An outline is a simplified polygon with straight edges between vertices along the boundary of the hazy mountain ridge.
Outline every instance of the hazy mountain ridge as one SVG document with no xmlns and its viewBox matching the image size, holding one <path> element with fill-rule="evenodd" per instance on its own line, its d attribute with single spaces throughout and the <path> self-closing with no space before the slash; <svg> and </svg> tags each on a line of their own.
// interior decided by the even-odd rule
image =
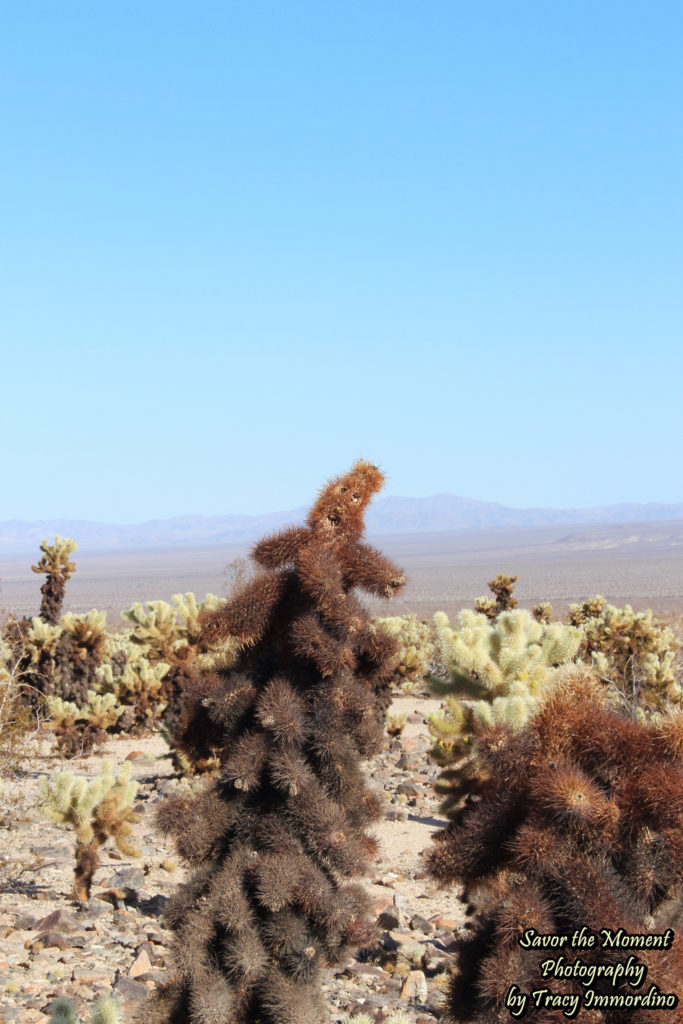
<svg viewBox="0 0 683 1024">
<path fill-rule="evenodd" d="M 377 535 L 501 529 L 522 527 L 604 525 L 683 522 L 683 504 L 620 504 L 582 509 L 510 508 L 498 503 L 479 501 L 444 493 L 424 498 L 386 497 L 377 501 L 367 513 L 368 533 Z M 15 520 L 0 522 L 0 552 L 4 555 L 37 551 L 42 538 L 52 539 L 56 534 L 74 537 L 80 546 L 99 551 L 230 545 L 250 542 L 287 524 L 301 522 L 308 511 L 304 508 L 261 515 L 232 514 L 211 516 L 191 515 L 166 519 L 155 519 L 139 524 L 111 524 L 82 520 L 55 519 L 30 522 Z M 675 530 L 669 543 L 677 543 L 679 531 Z M 611 539 L 607 536 L 600 539 L 609 545 Z M 573 538 L 568 534 L 566 539 L 570 544 Z"/>
</svg>

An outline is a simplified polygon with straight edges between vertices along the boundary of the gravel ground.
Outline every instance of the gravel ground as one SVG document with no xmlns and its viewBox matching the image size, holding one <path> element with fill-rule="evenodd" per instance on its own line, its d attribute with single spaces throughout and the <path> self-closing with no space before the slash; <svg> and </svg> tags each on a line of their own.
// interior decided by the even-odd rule
<svg viewBox="0 0 683 1024">
<path fill-rule="evenodd" d="M 112 739 L 100 753 L 66 762 L 50 752 L 52 740 L 49 734 L 34 742 L 18 779 L 4 783 L 0 796 L 0 1020 L 5 1024 L 47 1024 L 51 1003 L 60 995 L 73 999 L 84 1022 L 89 1020 L 88 1005 L 100 996 L 115 993 L 128 1020 L 173 968 L 170 952 L 171 934 L 164 926 L 164 906 L 184 874 L 170 845 L 152 829 L 152 814 L 159 801 L 178 787 L 162 738 L 155 736 L 140 740 Z M 441 891 L 426 877 L 421 855 L 434 831 L 444 825 L 432 787 L 437 770 L 427 755 L 430 743 L 424 715 L 440 705 L 432 698 L 400 696 L 393 701 L 392 712 L 408 712 L 408 721 L 400 739 L 387 739 L 384 750 L 366 766 L 372 784 L 382 790 L 386 804 L 386 818 L 374 828 L 381 848 L 368 884 L 377 914 L 377 946 L 324 973 L 324 989 L 335 1024 L 362 1010 L 379 1021 L 400 1008 L 417 1024 L 437 1021 L 455 940 L 465 923 L 465 910 L 455 890 Z M 74 831 L 44 819 L 37 811 L 39 776 L 67 769 L 82 776 L 98 775 L 103 757 L 108 759 L 116 773 L 127 761 L 138 784 L 136 808 L 141 817 L 132 837 L 141 854 L 136 858 L 123 857 L 110 842 L 103 849 L 90 903 L 81 905 L 72 902 Z"/>
</svg>

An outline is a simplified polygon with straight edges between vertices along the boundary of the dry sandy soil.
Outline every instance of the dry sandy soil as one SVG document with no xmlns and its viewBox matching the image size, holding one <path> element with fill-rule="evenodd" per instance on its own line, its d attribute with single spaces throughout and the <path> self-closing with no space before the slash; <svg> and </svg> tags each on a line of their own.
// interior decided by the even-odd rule
<svg viewBox="0 0 683 1024">
<path fill-rule="evenodd" d="M 157 736 L 135 740 L 111 740 L 102 752 L 67 763 L 50 752 L 50 736 L 36 742 L 19 776 L 0 792 L 0 1020 L 5 1024 L 47 1024 L 50 1004 L 61 994 L 72 998 L 87 1021 L 89 1005 L 99 996 L 114 992 L 124 1008 L 125 1020 L 138 1019 L 148 995 L 172 971 L 171 934 L 164 928 L 163 907 L 184 874 L 171 846 L 153 829 L 153 808 L 180 783 L 174 778 L 165 743 Z M 333 1022 L 345 1021 L 351 1013 L 369 1009 L 379 1022 L 391 1009 L 405 1009 L 416 1024 L 436 1022 L 456 936 L 466 921 L 457 890 L 440 891 L 426 876 L 421 856 L 435 830 L 444 825 L 431 787 L 437 770 L 426 755 L 430 739 L 423 715 L 439 706 L 434 698 L 396 696 L 391 710 L 410 714 L 401 739 L 387 740 L 383 752 L 366 765 L 370 783 L 384 795 L 386 817 L 373 830 L 381 845 L 368 884 L 378 918 L 378 945 L 372 954 L 357 960 L 352 957 L 325 975 L 324 988 Z M 73 881 L 73 830 L 46 820 L 37 810 L 40 776 L 65 769 L 90 778 L 99 772 L 105 756 L 117 773 L 127 762 L 139 784 L 136 809 L 141 814 L 133 836 L 141 857 L 122 856 L 110 843 L 104 848 L 90 903 L 79 907 L 69 898 Z"/>
</svg>

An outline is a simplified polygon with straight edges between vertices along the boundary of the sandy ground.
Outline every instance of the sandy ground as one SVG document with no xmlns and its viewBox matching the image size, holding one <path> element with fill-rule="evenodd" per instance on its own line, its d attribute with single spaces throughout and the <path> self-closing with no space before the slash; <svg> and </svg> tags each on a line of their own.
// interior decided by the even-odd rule
<svg viewBox="0 0 683 1024">
<path fill-rule="evenodd" d="M 172 971 L 171 936 L 162 923 L 165 903 L 185 874 L 170 844 L 155 832 L 152 822 L 153 809 L 176 785 L 165 742 L 157 735 L 141 739 L 112 739 L 100 753 L 67 761 L 50 752 L 50 737 L 35 743 L 19 777 L 5 785 L 0 796 L 0 1016 L 2 1024 L 47 1024 L 50 1004 L 59 994 L 71 997 L 83 1014 L 96 997 L 115 992 L 129 1020 L 138 1013 L 148 995 Z M 392 1008 L 408 1009 L 418 1024 L 437 1020 L 452 944 L 466 917 L 456 891 L 441 891 L 427 878 L 421 856 L 435 830 L 445 825 L 430 787 L 437 770 L 426 755 L 430 741 L 424 715 L 440 705 L 434 698 L 397 696 L 391 712 L 407 712 L 409 719 L 400 740 L 387 740 L 384 751 L 366 765 L 370 782 L 384 793 L 387 817 L 372 829 L 381 845 L 367 885 L 377 913 L 380 942 L 372 959 L 357 963 L 353 958 L 326 973 L 325 990 L 333 1020 L 341 1022 L 360 1009 L 371 1010 L 379 1022 Z M 70 900 L 73 877 L 73 830 L 46 820 L 37 810 L 40 776 L 66 770 L 88 778 L 98 774 L 105 756 L 116 773 L 127 763 L 139 786 L 136 809 L 141 816 L 132 836 L 141 853 L 140 858 L 123 857 L 110 843 L 104 846 L 90 904 L 80 908 Z M 398 792 L 403 782 L 419 795 L 407 797 Z M 424 919 L 424 933 L 409 922 Z M 50 926 L 55 911 L 62 915 Z"/>
</svg>

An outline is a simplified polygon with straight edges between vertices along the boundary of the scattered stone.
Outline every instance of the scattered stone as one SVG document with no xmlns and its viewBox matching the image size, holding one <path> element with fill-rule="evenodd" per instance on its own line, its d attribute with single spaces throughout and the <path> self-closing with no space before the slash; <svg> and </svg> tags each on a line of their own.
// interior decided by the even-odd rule
<svg viewBox="0 0 683 1024">
<path fill-rule="evenodd" d="M 105 968 L 92 966 L 93 967 L 78 966 L 73 969 L 72 976 L 72 980 L 86 985 L 93 984 L 107 984 L 110 980 L 111 972 Z"/>
<path fill-rule="evenodd" d="M 406 978 L 401 990 L 401 998 L 406 999 L 410 1001 L 422 1003 L 426 1002 L 428 991 L 426 978 L 424 972 L 420 970 L 414 970 L 409 973 Z"/>
<path fill-rule="evenodd" d="M 394 909 L 388 909 L 379 914 L 377 921 L 378 926 L 383 929 L 388 931 L 392 931 L 400 927 L 401 921 L 399 913 Z"/>
<path fill-rule="evenodd" d="M 149 998 L 150 989 L 146 984 L 130 978 L 124 975 L 122 975 L 117 978 L 112 990 L 114 996 L 123 1004 L 140 1004 Z"/>
<path fill-rule="evenodd" d="M 143 871 L 139 868 L 128 868 L 115 872 L 105 883 L 110 889 L 121 889 L 130 891 L 134 891 L 142 888 L 145 883 L 145 877 Z"/>
<path fill-rule="evenodd" d="M 146 950 L 142 949 L 136 957 L 128 972 L 128 977 L 135 979 L 151 971 L 152 965 L 148 954 Z"/>
<path fill-rule="evenodd" d="M 18 916 L 14 922 L 14 928 L 21 930 L 32 930 L 36 927 L 36 920 L 35 916 L 28 914 L 25 914 Z M 48 919 L 44 919 L 40 924 L 40 927 L 45 927 L 45 921 Z M 9 915 L 1 915 L 5 917 Z M 3 920 L 1 923 L 5 923 Z"/>
<path fill-rule="evenodd" d="M 38 921 L 34 924 L 35 930 L 40 931 L 46 931 L 57 930 L 64 933 L 68 933 L 80 931 L 82 927 L 81 922 L 66 910 L 60 908 Z"/>
<path fill-rule="evenodd" d="M 88 913 L 95 916 L 101 916 L 105 914 L 111 914 L 112 907 L 111 903 L 104 900 L 98 897 L 92 897 L 84 906 Z"/>
</svg>

